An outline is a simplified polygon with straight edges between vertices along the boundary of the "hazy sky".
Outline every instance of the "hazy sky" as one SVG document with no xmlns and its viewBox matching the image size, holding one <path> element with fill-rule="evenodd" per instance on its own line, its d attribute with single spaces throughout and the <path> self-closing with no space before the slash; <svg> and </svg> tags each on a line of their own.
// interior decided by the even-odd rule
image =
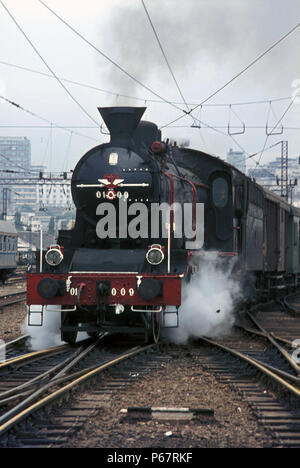
<svg viewBox="0 0 300 468">
<path fill-rule="evenodd" d="M 0 2 L 0 94 L 56 125 L 67 127 L 96 127 L 95 121 L 102 123 L 96 107 L 115 105 L 147 106 L 145 118 L 162 126 L 182 115 L 185 104 L 178 104 L 179 110 L 169 104 L 149 102 L 159 98 L 128 77 L 71 31 L 47 10 L 38 0 L 3 0 L 5 5 L 44 59 L 58 77 L 107 90 L 115 95 L 63 81 L 64 85 L 90 116 L 86 115 L 55 79 L 10 66 L 4 62 L 49 74 L 49 71 L 11 19 Z M 300 0 L 144 0 L 166 55 L 186 102 L 196 104 L 204 100 L 285 34 L 300 21 Z M 283 119 L 284 131 L 282 135 L 272 135 L 266 140 L 266 121 L 270 130 L 284 113 L 291 101 L 287 99 L 268 103 L 228 106 L 237 102 L 265 101 L 292 96 L 300 85 L 300 27 L 241 76 L 205 104 L 229 104 L 225 106 L 204 106 L 193 114 L 210 126 L 219 127 L 219 132 L 204 127 L 200 129 L 190 128 L 193 121 L 188 115 L 178 121 L 175 128 L 165 128 L 162 135 L 178 140 L 190 140 L 190 146 L 225 157 L 229 147 L 238 150 L 240 144 L 249 155 L 284 139 L 289 141 L 289 156 L 294 157 L 300 155 L 300 99 L 296 100 Z M 44 0 L 47 4 L 99 49 L 156 94 L 169 101 L 182 101 L 159 48 L 142 4 L 141 0 Z M 96 128 L 73 128 L 83 136 L 53 128 L 24 128 L 28 126 L 41 126 L 49 124 L 0 100 L 0 136 L 27 136 L 32 142 L 32 162 L 36 164 L 47 163 L 54 172 L 72 168 L 86 150 L 108 139 Z M 261 164 L 280 155 L 280 146 L 262 155 Z M 230 137 L 227 130 L 230 120 L 230 132 L 241 130 L 245 122 L 245 133 Z M 125 99 L 115 94 L 123 94 L 141 99 Z M 285 127 L 299 128 L 294 131 Z"/>
</svg>

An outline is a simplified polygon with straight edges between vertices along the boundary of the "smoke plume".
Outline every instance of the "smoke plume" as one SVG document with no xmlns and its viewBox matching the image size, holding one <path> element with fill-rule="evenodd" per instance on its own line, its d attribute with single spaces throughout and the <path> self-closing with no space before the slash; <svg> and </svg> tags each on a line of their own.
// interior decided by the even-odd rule
<svg viewBox="0 0 300 468">
<path fill-rule="evenodd" d="M 216 337 L 228 334 L 234 324 L 235 319 L 234 314 L 235 306 L 242 297 L 242 290 L 240 282 L 232 276 L 232 270 L 234 263 L 232 262 L 224 269 L 224 260 L 219 257 L 216 253 L 209 252 L 205 252 L 201 258 L 198 273 L 192 277 L 191 282 L 186 285 L 183 291 L 183 299 L 181 307 L 179 309 L 179 327 L 172 329 L 165 329 L 164 336 L 167 339 L 178 344 L 183 344 L 187 342 L 189 338 L 194 338 L 202 336 L 211 337 Z"/>
<path fill-rule="evenodd" d="M 277 2 L 274 8 L 274 0 L 259 1 L 255 0 L 251 2 L 231 0 L 226 1 L 190 0 L 184 2 L 177 0 L 145 0 L 145 4 L 171 67 L 187 99 L 199 98 L 213 88 L 221 84 L 279 38 L 295 23 L 300 11 L 298 0 L 290 0 L 288 7 L 283 3 Z M 106 24 L 101 26 L 101 43 L 111 54 L 113 59 L 139 80 L 171 99 L 181 100 L 144 10 L 141 2 L 129 0 L 114 0 L 107 15 Z M 297 48 L 295 46 L 298 37 L 297 32 L 291 38 L 268 54 L 251 70 L 240 79 L 243 85 L 243 95 L 247 96 L 249 84 L 262 92 L 280 93 L 285 92 L 290 83 L 291 77 L 300 72 Z M 101 80 L 120 93 L 155 98 L 139 85 L 125 75 L 113 65 L 101 61 Z M 130 101 L 119 98 L 117 103 L 131 105 Z M 281 63 L 281 73 L 276 73 L 279 63 Z M 282 54 L 288 47 L 288 53 Z"/>
</svg>

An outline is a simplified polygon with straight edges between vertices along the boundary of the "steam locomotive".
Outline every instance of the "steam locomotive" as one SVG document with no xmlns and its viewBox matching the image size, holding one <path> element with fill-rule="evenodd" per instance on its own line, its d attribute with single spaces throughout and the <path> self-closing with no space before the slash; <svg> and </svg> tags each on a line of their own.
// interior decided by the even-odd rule
<svg viewBox="0 0 300 468">
<path fill-rule="evenodd" d="M 59 231 L 57 243 L 42 254 L 35 273 L 27 273 L 27 301 L 29 314 L 60 311 L 62 340 L 71 343 L 75 342 L 79 331 L 86 331 L 91 337 L 102 331 L 144 334 L 146 341 L 158 340 L 161 326 L 178 326 L 183 285 L 196 270 L 204 250 L 216 251 L 224 260 L 235 259 L 237 267 L 236 271 L 246 270 L 254 274 L 257 289 L 266 292 L 283 288 L 288 283 L 297 286 L 300 267 L 299 229 L 300 211 L 275 194 L 264 189 L 238 170 L 220 159 L 206 153 L 164 142 L 155 123 L 140 120 L 146 108 L 124 107 L 98 108 L 110 135 L 110 142 L 94 147 L 81 158 L 74 169 L 71 182 L 72 196 L 77 209 L 74 229 Z"/>
</svg>

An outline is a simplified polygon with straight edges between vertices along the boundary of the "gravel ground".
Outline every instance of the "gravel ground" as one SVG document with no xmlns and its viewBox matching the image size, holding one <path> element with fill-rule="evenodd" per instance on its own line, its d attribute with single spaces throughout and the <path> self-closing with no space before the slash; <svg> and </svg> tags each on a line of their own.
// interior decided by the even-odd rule
<svg viewBox="0 0 300 468">
<path fill-rule="evenodd" d="M 96 447 L 101 448 L 184 448 L 205 447 L 212 448 L 225 447 L 232 448 L 247 447 L 252 448 L 269 447 L 271 443 L 263 428 L 258 422 L 251 408 L 237 391 L 217 381 L 213 375 L 203 370 L 200 358 L 190 353 L 187 347 L 172 346 L 167 349 L 172 358 L 158 370 L 135 381 L 121 393 L 116 391 L 104 407 L 100 407 L 95 416 L 86 423 L 85 428 L 69 441 L 67 447 L 88 448 Z M 214 410 L 214 416 L 187 421 L 165 421 L 138 419 L 130 419 L 120 411 L 131 406 L 210 408 Z M 0 310 L 0 338 L 7 342 L 20 336 L 26 313 L 25 305 L 21 304 Z M 2 288 L 0 294 L 4 295 L 16 286 Z M 89 395 L 83 395 L 83 399 Z"/>
<path fill-rule="evenodd" d="M 24 303 L 18 304 L 3 308 L 2 311 L 0 308 L 0 339 L 8 342 L 13 340 L 19 337 L 22 333 L 22 326 L 24 322 L 27 312 L 26 307 Z M 7 294 L 17 292 L 21 292 L 25 290 L 25 283 L 18 285 L 5 285 L 0 287 L 0 296 L 4 296 Z"/>
<path fill-rule="evenodd" d="M 261 448 L 271 446 L 270 440 L 262 427 L 258 422 L 250 407 L 236 391 L 217 381 L 213 375 L 202 370 L 200 357 L 191 356 L 187 349 L 174 347 L 174 357 L 159 370 L 143 377 L 121 393 L 116 393 L 107 404 L 98 411 L 95 417 L 89 420 L 84 429 L 69 443 L 67 447 L 88 448 L 96 447 L 101 448 L 208 448 Z M 184 421 L 164 421 L 129 418 L 120 411 L 132 406 L 147 407 L 173 407 L 210 408 L 214 410 L 214 416 L 203 416 L 196 420 Z"/>
</svg>

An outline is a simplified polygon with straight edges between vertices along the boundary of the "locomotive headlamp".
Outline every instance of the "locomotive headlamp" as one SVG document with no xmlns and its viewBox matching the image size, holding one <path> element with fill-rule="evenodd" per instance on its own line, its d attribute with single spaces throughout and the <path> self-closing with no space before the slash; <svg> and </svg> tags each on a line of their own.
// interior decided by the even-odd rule
<svg viewBox="0 0 300 468">
<path fill-rule="evenodd" d="M 63 258 L 63 254 L 59 246 L 51 246 L 48 250 L 45 255 L 45 259 L 49 266 L 57 266 L 62 262 Z"/>
<path fill-rule="evenodd" d="M 164 259 L 164 254 L 162 246 L 157 244 L 158 245 L 154 244 L 155 245 L 151 245 L 146 255 L 146 258 L 149 263 L 153 265 L 159 265 Z"/>
</svg>

